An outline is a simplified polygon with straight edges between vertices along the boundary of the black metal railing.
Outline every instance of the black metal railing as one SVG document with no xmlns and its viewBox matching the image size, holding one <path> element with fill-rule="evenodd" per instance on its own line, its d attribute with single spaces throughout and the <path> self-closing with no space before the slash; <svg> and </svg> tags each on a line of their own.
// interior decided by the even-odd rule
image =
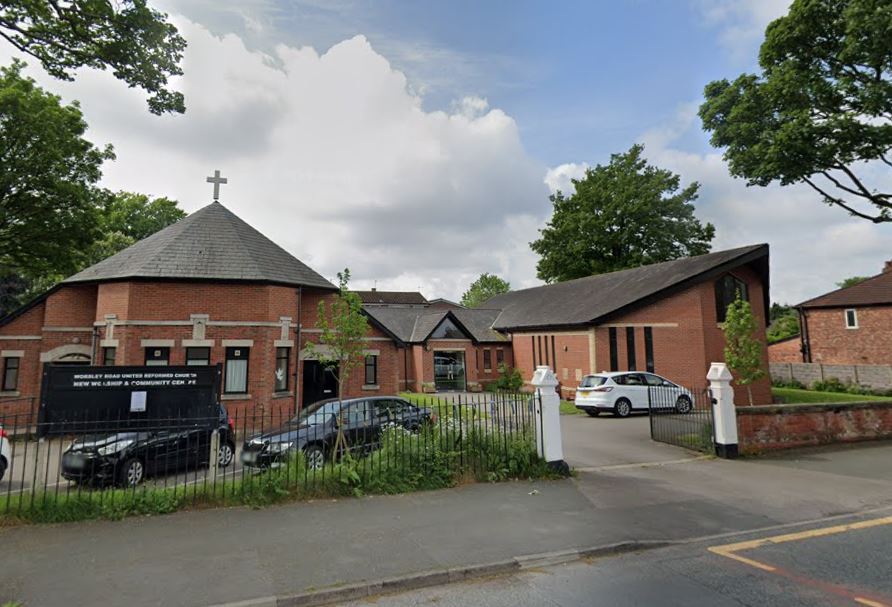
<svg viewBox="0 0 892 607">
<path fill-rule="evenodd" d="M 652 439 L 693 450 L 714 454 L 715 445 L 714 436 L 713 401 L 709 389 L 691 390 L 669 386 L 650 386 L 648 392 L 650 407 L 650 429 Z"/>
<path fill-rule="evenodd" d="M 384 493 L 449 486 L 465 479 L 492 480 L 525 475 L 531 468 L 542 464 L 536 453 L 534 396 L 529 394 L 409 395 L 403 398 L 322 404 L 292 418 L 257 407 L 248 411 L 217 409 L 214 415 L 139 419 L 113 417 L 99 413 L 73 421 L 55 422 L 50 434 L 29 414 L 5 416 L 0 448 L 0 514 L 25 515 L 40 513 L 43 520 L 65 520 L 65 512 L 82 509 L 109 514 L 172 509 L 186 503 L 253 503 L 285 496 L 347 495 L 362 493 Z"/>
</svg>

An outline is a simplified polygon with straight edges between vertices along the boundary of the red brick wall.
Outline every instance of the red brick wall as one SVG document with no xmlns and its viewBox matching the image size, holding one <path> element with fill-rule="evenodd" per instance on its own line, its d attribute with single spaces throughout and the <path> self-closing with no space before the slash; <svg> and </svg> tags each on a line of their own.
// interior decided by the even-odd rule
<svg viewBox="0 0 892 607">
<path fill-rule="evenodd" d="M 744 453 L 758 453 L 763 451 L 810 446 L 823 444 L 892 438 L 892 403 L 882 402 L 867 402 L 861 403 L 749 407 L 738 410 L 738 429 L 740 450 Z"/>
<path fill-rule="evenodd" d="M 98 291 L 95 315 L 95 320 L 100 321 L 104 321 L 106 314 L 116 314 L 118 319 L 123 320 L 129 319 L 130 286 L 131 282 L 115 282 L 113 283 L 103 283 L 98 286 Z"/>
<path fill-rule="evenodd" d="M 892 306 L 868 307 L 856 308 L 858 329 L 847 329 L 845 319 L 845 308 L 819 309 L 809 309 L 805 311 L 812 362 L 830 364 L 892 364 Z"/>
<path fill-rule="evenodd" d="M 797 336 L 792 338 L 788 339 L 768 345 L 768 356 L 771 363 L 783 362 L 792 363 L 802 363 L 801 342 L 800 337 Z"/>
<path fill-rule="evenodd" d="M 46 310 L 44 318 L 44 325 L 55 327 L 92 327 L 95 315 L 97 300 L 97 287 L 93 285 L 76 285 L 72 286 L 65 286 L 50 295 L 47 299 L 45 305 Z"/>
</svg>

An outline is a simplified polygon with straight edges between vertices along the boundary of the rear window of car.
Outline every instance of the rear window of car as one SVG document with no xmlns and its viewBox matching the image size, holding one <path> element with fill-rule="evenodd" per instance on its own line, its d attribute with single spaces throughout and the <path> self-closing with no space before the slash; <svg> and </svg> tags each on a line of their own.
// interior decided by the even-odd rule
<svg viewBox="0 0 892 607">
<path fill-rule="evenodd" d="M 607 377 L 601 376 L 587 376 L 583 378 L 580 387 L 595 387 L 603 385 L 607 381 Z"/>
</svg>

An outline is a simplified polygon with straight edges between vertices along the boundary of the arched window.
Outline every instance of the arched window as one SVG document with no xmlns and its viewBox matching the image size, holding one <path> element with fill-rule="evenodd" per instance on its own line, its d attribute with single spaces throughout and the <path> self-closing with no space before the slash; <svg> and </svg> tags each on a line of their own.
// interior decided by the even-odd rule
<svg viewBox="0 0 892 607">
<path fill-rule="evenodd" d="M 715 287 L 717 322 L 724 322 L 726 318 L 727 308 L 738 298 L 748 301 L 748 291 L 746 283 L 733 275 L 728 274 L 716 281 Z"/>
</svg>

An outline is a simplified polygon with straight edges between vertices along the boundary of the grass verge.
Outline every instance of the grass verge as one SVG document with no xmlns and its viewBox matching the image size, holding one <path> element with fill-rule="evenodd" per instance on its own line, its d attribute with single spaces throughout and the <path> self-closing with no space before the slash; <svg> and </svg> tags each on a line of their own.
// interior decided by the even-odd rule
<svg viewBox="0 0 892 607">
<path fill-rule="evenodd" d="M 841 403 L 846 402 L 887 401 L 892 399 L 892 398 L 880 396 L 843 393 L 837 392 L 826 392 L 803 389 L 779 387 L 772 387 L 772 393 L 775 399 L 785 404 Z"/>
</svg>

